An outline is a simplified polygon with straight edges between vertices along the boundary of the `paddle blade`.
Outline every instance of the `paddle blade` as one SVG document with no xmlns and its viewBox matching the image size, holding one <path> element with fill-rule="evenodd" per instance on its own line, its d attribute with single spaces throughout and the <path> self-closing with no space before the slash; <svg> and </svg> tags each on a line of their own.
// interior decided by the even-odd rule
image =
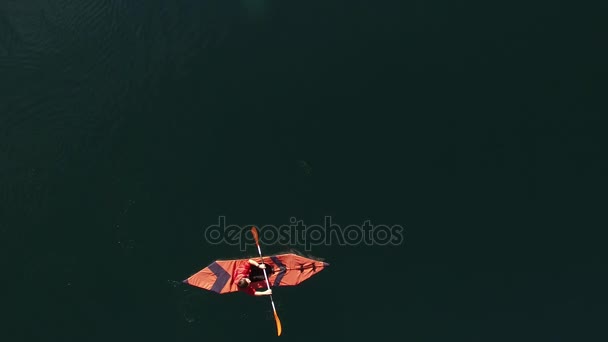
<svg viewBox="0 0 608 342">
<path fill-rule="evenodd" d="M 274 314 L 275 320 L 277 328 L 277 336 L 280 336 L 282 332 L 282 328 L 280 320 L 275 309 Z"/>
<path fill-rule="evenodd" d="M 251 230 L 253 236 L 255 240 L 256 245 L 259 245 L 258 234 L 256 227 L 252 227 Z"/>
</svg>

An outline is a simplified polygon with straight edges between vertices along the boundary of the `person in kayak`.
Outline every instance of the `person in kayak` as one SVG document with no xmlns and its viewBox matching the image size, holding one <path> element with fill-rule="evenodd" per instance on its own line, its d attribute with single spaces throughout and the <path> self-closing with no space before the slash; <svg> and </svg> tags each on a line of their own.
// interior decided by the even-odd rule
<svg viewBox="0 0 608 342">
<path fill-rule="evenodd" d="M 272 289 L 267 289 L 263 291 L 258 291 L 250 285 L 253 282 L 265 281 L 264 271 L 267 265 L 258 263 L 254 259 L 250 259 L 242 262 L 234 271 L 233 278 L 237 285 L 239 291 L 246 293 L 253 296 L 257 296 L 272 295 Z M 274 272 L 271 269 L 269 276 Z M 257 268 L 252 269 L 252 265 Z"/>
</svg>

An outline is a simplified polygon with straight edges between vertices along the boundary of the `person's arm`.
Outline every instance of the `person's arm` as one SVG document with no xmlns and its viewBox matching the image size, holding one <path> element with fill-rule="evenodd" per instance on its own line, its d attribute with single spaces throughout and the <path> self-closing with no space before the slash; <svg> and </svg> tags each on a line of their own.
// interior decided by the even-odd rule
<svg viewBox="0 0 608 342">
<path fill-rule="evenodd" d="M 259 266 L 261 265 L 254 260 L 253 259 L 249 259 L 249 264 L 259 268 L 265 268 L 265 266 L 266 265 L 262 264 L 261 263 L 262 267 Z"/>
<path fill-rule="evenodd" d="M 262 296 L 271 295 L 272 293 L 272 289 L 268 289 L 264 291 L 255 292 L 255 296 Z"/>
</svg>

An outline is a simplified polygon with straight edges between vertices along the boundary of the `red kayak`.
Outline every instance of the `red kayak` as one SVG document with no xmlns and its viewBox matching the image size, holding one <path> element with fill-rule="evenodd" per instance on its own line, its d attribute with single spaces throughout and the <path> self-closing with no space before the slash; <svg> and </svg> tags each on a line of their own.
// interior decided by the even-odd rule
<svg viewBox="0 0 608 342">
<path fill-rule="evenodd" d="M 330 264 L 329 263 L 308 258 L 296 254 L 288 253 L 268 257 L 264 257 L 264 261 L 267 266 L 268 280 L 271 287 L 286 286 L 296 286 L 321 271 Z M 233 271 L 243 262 L 245 262 L 249 259 L 218 260 L 184 280 L 183 282 L 196 287 L 222 294 L 230 293 L 239 291 L 236 285 L 232 280 Z M 250 283 L 256 289 L 267 287 L 265 280 Z M 263 261 L 259 258 L 251 258 L 259 263 Z"/>
</svg>

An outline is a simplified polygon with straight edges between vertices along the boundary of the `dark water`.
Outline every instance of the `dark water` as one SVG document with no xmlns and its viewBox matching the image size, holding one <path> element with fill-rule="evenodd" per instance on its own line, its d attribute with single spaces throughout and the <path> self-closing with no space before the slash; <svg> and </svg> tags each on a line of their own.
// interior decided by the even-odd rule
<svg viewBox="0 0 608 342">
<path fill-rule="evenodd" d="M 251 256 L 256 250 L 207 243 L 203 230 L 223 216 L 232 224 L 283 225 L 295 216 L 309 224 L 322 224 L 326 215 L 342 226 L 365 222 L 406 227 L 401 245 L 314 246 L 309 253 L 326 259 L 332 267 L 297 288 L 277 289 L 275 297 L 287 340 L 300 341 L 351 338 L 412 341 L 600 341 L 605 314 L 606 267 L 601 257 L 605 242 L 595 233 L 605 226 L 606 163 L 603 125 L 606 65 L 604 5 L 567 7 L 554 3 L 410 2 L 229 0 L 225 1 L 4 1 L 0 3 L 0 241 L 3 271 L 3 341 L 237 340 L 263 340 L 275 336 L 270 304 L 266 298 L 216 296 L 178 283 L 215 259 Z M 264 245 L 268 254 L 303 245 Z"/>
</svg>

